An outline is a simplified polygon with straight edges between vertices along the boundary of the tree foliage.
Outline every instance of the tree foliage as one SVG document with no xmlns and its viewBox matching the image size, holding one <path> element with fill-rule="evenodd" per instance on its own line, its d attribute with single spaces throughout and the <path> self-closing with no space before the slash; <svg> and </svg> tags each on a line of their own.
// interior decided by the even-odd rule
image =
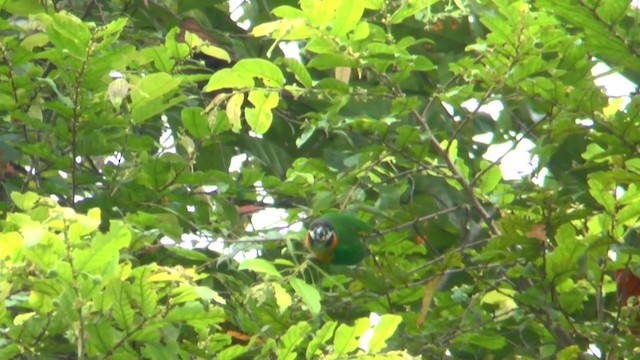
<svg viewBox="0 0 640 360">
<path fill-rule="evenodd" d="M 640 99 L 636 94 L 640 75 L 638 9 L 627 0 L 349 0 L 248 0 L 243 2 L 182 0 L 56 1 L 0 0 L 0 163 L 2 230 L 0 238 L 0 358 L 328 358 L 625 358 L 637 354 L 638 299 L 619 304 L 613 271 L 638 268 L 637 232 L 640 173 Z M 380 232 L 367 238 L 372 255 L 357 267 L 320 266 L 309 259 L 300 242 L 309 220 L 331 210 L 351 212 Z M 604 67 L 627 78 L 634 91 L 615 95 L 607 92 L 594 68 Z M 503 161 L 527 144 L 529 169 L 514 178 Z M 281 213 L 285 223 L 252 224 L 253 210 L 274 218 Z"/>
</svg>

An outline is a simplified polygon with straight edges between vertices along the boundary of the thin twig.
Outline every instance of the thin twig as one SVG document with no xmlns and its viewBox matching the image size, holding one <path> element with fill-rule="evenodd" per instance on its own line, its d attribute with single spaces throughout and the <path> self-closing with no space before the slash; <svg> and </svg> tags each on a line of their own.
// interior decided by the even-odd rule
<svg viewBox="0 0 640 360">
<path fill-rule="evenodd" d="M 441 210 L 437 212 L 417 218 L 416 219 L 393 227 L 379 231 L 375 236 L 384 235 L 389 233 L 394 232 L 407 228 L 411 227 L 417 224 L 437 217 L 460 209 L 464 207 L 463 205 L 456 206 Z"/>
<path fill-rule="evenodd" d="M 472 186 L 487 172 L 492 168 L 496 166 L 501 163 L 503 159 L 517 147 L 517 145 L 525 139 L 529 133 L 533 131 L 538 125 L 544 121 L 549 118 L 548 112 L 540 121 L 536 122 L 528 128 L 521 134 L 522 136 L 513 143 L 512 143 L 511 147 L 500 156 L 488 166 L 475 175 L 474 179 L 470 182 Z"/>
</svg>

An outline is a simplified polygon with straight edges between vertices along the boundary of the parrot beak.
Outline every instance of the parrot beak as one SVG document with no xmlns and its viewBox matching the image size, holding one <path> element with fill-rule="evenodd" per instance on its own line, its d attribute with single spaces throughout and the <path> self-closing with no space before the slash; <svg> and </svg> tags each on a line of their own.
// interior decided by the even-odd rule
<svg viewBox="0 0 640 360">
<path fill-rule="evenodd" d="M 334 231 L 329 225 L 325 224 L 319 224 L 313 227 L 309 231 L 310 242 L 314 246 L 319 246 L 330 247 L 333 241 L 334 237 Z"/>
</svg>

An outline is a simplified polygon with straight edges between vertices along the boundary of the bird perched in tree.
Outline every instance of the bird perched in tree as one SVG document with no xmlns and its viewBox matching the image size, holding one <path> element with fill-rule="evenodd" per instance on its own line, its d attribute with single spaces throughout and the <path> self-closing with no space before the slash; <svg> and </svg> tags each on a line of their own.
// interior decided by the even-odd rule
<svg viewBox="0 0 640 360">
<path fill-rule="evenodd" d="M 304 240 L 304 245 L 313 255 L 319 262 L 340 265 L 356 265 L 366 257 L 369 252 L 363 241 L 362 235 L 373 231 L 372 227 L 366 223 L 351 215 L 333 212 L 325 214 L 313 222 L 310 226 Z"/>
</svg>

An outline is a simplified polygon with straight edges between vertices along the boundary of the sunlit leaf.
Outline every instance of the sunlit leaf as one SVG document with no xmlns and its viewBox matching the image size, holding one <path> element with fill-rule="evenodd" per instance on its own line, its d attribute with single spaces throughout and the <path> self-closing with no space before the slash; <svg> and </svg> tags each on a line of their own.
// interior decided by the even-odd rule
<svg viewBox="0 0 640 360">
<path fill-rule="evenodd" d="M 386 341 L 388 339 L 393 335 L 396 330 L 398 326 L 402 321 L 402 317 L 398 315 L 386 314 L 382 315 L 379 321 L 376 325 L 373 330 L 373 334 L 369 342 L 369 352 L 374 353 L 378 352 L 383 349 L 387 346 Z"/>
<path fill-rule="evenodd" d="M 331 338 L 338 324 L 334 321 L 331 321 L 324 324 L 314 335 L 307 348 L 306 353 L 306 359 L 312 359 L 316 357 L 318 350 L 322 345 L 327 343 Z"/>
<path fill-rule="evenodd" d="M 360 337 L 370 328 L 369 319 L 367 318 L 357 319 L 353 327 L 342 323 L 337 329 L 334 336 L 334 349 L 336 356 L 345 355 L 355 350 L 358 346 Z"/>
<path fill-rule="evenodd" d="M 291 287 L 292 286 L 296 293 L 302 300 L 306 306 L 309 311 L 313 314 L 318 314 L 321 308 L 320 299 L 320 294 L 316 288 L 308 284 L 302 280 L 297 278 L 294 278 L 290 280 Z"/>
<path fill-rule="evenodd" d="M 271 283 L 274 291 L 274 295 L 276 299 L 276 302 L 279 308 L 279 311 L 282 313 L 292 305 L 292 298 L 282 286 L 278 283 Z"/>
<path fill-rule="evenodd" d="M 242 106 L 244 102 L 245 98 L 245 93 L 236 93 L 230 97 L 227 103 L 226 109 L 226 113 L 230 123 L 232 131 L 239 132 L 241 128 L 241 124 Z"/>
<path fill-rule="evenodd" d="M 272 263 L 264 259 L 256 258 L 254 259 L 249 259 L 245 260 L 238 265 L 238 270 L 250 270 L 267 275 L 276 276 L 274 277 L 281 278 L 282 276 L 275 267 Z"/>
<path fill-rule="evenodd" d="M 206 93 L 225 88 L 233 88 L 237 89 L 248 88 L 252 88 L 255 83 L 250 74 L 244 72 L 240 72 L 229 69 L 222 69 L 222 70 L 215 72 L 210 78 L 207 84 L 203 89 Z"/>
<path fill-rule="evenodd" d="M 266 132 L 271 125 L 273 118 L 272 109 L 278 105 L 279 97 L 277 93 L 273 92 L 267 92 L 259 90 L 254 90 L 249 93 L 248 100 L 255 106 L 252 108 L 245 108 L 245 118 L 252 130 L 258 134 L 262 134 Z"/>
<path fill-rule="evenodd" d="M 16 192 L 11 192 L 11 198 L 16 205 L 23 210 L 29 210 L 33 208 L 37 201 L 38 201 L 39 197 L 36 193 L 32 192 L 27 192 L 23 194 Z"/>
<path fill-rule="evenodd" d="M 284 85 L 284 77 L 280 69 L 272 63 L 263 59 L 244 59 L 241 60 L 233 66 L 233 71 L 244 75 L 242 76 L 258 77 L 268 86 L 280 87 Z"/>
</svg>

